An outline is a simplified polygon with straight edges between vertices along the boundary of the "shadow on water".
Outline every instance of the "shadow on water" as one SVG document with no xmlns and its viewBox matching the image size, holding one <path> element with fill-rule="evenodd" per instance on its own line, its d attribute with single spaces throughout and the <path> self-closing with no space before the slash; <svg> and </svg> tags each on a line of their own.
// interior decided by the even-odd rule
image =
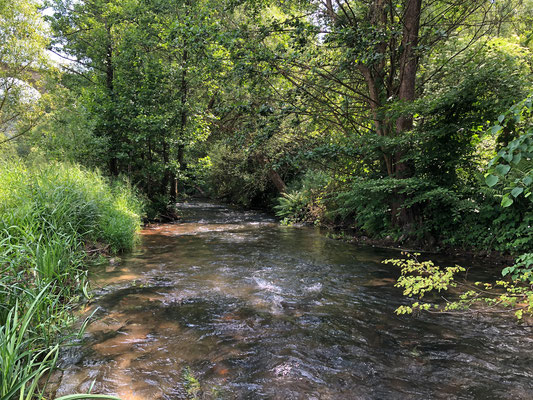
<svg viewBox="0 0 533 400">
<path fill-rule="evenodd" d="M 184 215 L 179 223 L 154 226 L 143 231 L 142 246 L 118 264 L 99 267 L 91 276 L 97 294 L 91 308 L 99 307 L 95 320 L 89 326 L 82 344 L 65 352 L 61 360 L 62 376 L 56 377 L 58 395 L 87 391 L 94 382 L 93 392 L 116 393 L 125 400 L 148 399 L 188 399 L 183 369 L 188 367 L 201 384 L 201 398 L 250 399 L 531 399 L 533 391 L 532 337 L 530 328 L 515 326 L 512 321 L 471 315 L 399 317 L 393 311 L 403 301 L 400 291 L 392 286 L 397 272 L 379 263 L 382 259 L 398 256 L 396 252 L 355 246 L 328 239 L 313 229 L 278 226 L 269 216 L 206 203 L 181 204 Z"/>
</svg>

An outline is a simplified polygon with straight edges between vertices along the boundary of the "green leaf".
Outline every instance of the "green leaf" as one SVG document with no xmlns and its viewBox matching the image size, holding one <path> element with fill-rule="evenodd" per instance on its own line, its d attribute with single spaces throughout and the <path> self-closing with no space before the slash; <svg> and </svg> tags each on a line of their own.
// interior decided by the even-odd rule
<svg viewBox="0 0 533 400">
<path fill-rule="evenodd" d="M 504 121 L 505 116 L 506 115 L 502 114 L 498 117 L 498 122 L 501 123 L 502 123 L 503 119 Z"/>
<path fill-rule="evenodd" d="M 519 140 L 514 140 L 509 143 L 508 148 L 510 151 L 514 151 L 521 143 L 521 141 Z"/>
<path fill-rule="evenodd" d="M 510 162 L 513 160 L 513 154 L 511 153 L 507 153 L 502 156 L 503 157 L 505 161 Z"/>
<path fill-rule="evenodd" d="M 517 164 L 521 161 L 522 157 L 522 154 L 520 153 L 518 153 L 513 156 L 512 163 L 516 165 Z"/>
<path fill-rule="evenodd" d="M 499 133 L 502 128 L 503 127 L 499 125 L 495 125 L 491 127 L 490 132 L 490 133 L 494 135 Z"/>
<path fill-rule="evenodd" d="M 513 204 L 514 200 L 512 199 L 508 196 L 505 196 L 502 198 L 501 205 L 504 208 L 506 208 Z"/>
<path fill-rule="evenodd" d="M 524 191 L 524 188 L 522 187 L 516 187 L 511 191 L 511 195 L 516 198 L 517 197 Z"/>
<path fill-rule="evenodd" d="M 495 172 L 499 174 L 500 175 L 504 176 L 509 172 L 511 168 L 509 165 L 504 164 L 500 164 L 495 167 Z"/>
<path fill-rule="evenodd" d="M 498 177 L 492 174 L 490 174 L 486 176 L 485 181 L 486 179 L 486 184 L 490 187 L 496 186 L 495 185 L 498 183 L 499 179 Z"/>
</svg>

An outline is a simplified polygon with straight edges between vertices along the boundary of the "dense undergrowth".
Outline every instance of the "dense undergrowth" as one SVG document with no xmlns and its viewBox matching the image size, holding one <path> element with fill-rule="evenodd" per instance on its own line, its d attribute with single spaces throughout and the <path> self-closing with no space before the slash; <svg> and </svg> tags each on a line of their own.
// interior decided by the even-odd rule
<svg viewBox="0 0 533 400">
<path fill-rule="evenodd" d="M 0 380 L 0 400 L 41 398 L 46 375 L 54 366 L 60 343 L 64 339 L 73 318 L 71 312 L 87 290 L 86 265 L 94 249 L 107 249 L 110 253 L 132 249 L 141 220 L 142 203 L 129 185 L 123 182 L 110 182 L 99 173 L 86 170 L 76 165 L 56 163 L 29 166 L 17 160 L 0 161 Z"/>
<path fill-rule="evenodd" d="M 498 135 L 506 134 L 510 138 L 480 160 L 473 160 L 470 170 L 456 171 L 457 175 L 463 174 L 461 184 L 439 185 L 425 175 L 400 180 L 391 178 L 369 179 L 329 174 L 319 170 L 309 170 L 278 198 L 275 212 L 286 222 L 310 222 L 351 229 L 358 234 L 380 239 L 387 237 L 397 242 L 408 241 L 420 247 L 444 248 L 449 247 L 474 249 L 487 252 L 496 251 L 513 255 L 528 253 L 533 249 L 533 195 L 533 97 L 529 96 L 499 116 L 496 124 L 488 129 L 487 137 L 493 139 Z M 394 198 L 402 194 L 406 199 L 402 208 L 416 211 L 417 216 L 411 225 L 405 226 L 394 223 L 395 217 L 392 206 Z"/>
</svg>

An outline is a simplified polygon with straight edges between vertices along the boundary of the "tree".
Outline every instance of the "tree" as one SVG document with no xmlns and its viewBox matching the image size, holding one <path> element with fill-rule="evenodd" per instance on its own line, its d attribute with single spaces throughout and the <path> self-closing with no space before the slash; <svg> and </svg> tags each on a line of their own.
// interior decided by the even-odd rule
<svg viewBox="0 0 533 400">
<path fill-rule="evenodd" d="M 429 87 L 438 85 L 452 70 L 447 66 L 471 48 L 479 51 L 481 39 L 488 38 L 501 21 L 507 19 L 513 9 L 511 5 L 503 6 L 487 0 L 455 2 L 410 0 L 390 1 L 377 0 L 373 1 L 338 1 L 316 2 L 315 12 L 300 8 L 290 11 L 291 15 L 278 17 L 258 30 L 276 38 L 289 32 L 290 38 L 285 46 L 273 46 L 274 39 L 263 40 L 263 47 L 270 51 L 257 52 L 262 61 L 266 58 L 276 72 L 288 81 L 296 94 L 292 99 L 298 105 L 292 109 L 301 116 L 313 114 L 314 129 L 322 132 L 323 141 L 314 152 L 330 158 L 320 160 L 320 155 L 313 157 L 316 162 L 327 164 L 334 160 L 338 166 L 337 171 L 344 170 L 345 180 L 364 182 L 364 190 L 374 187 L 387 202 L 392 226 L 410 236 L 423 224 L 424 204 L 411 201 L 414 195 L 433 190 L 417 166 L 419 136 L 424 120 L 420 99 L 424 98 Z"/>
<path fill-rule="evenodd" d="M 39 121 L 40 111 L 36 104 L 40 94 L 33 86 L 40 87 L 39 81 L 41 81 L 40 70 L 49 65 L 45 50 L 48 40 L 47 31 L 38 9 L 38 2 L 29 0 L 0 0 L 0 41 L 2 45 L 0 49 L 0 144 L 10 141 L 28 132 Z"/>
<path fill-rule="evenodd" d="M 494 25 L 493 2 L 483 0 L 463 2 L 427 2 L 420 0 L 387 1 L 377 0 L 369 2 L 350 1 L 327 3 L 327 17 L 331 28 L 326 40 L 333 46 L 343 46 L 342 62 L 351 72 L 350 96 L 355 103 L 366 103 L 373 123 L 367 128 L 380 138 L 382 158 L 387 177 L 396 180 L 403 180 L 415 176 L 414 166 L 408 155 L 412 142 L 405 134 L 413 129 L 418 122 L 414 120 L 410 105 L 424 93 L 424 87 L 432 79 L 438 76 L 441 69 L 451 60 L 483 36 L 488 34 Z M 405 207 L 406 198 L 402 190 L 394 189 L 391 201 L 391 214 L 394 224 L 408 231 L 412 230 L 420 211 L 413 207 Z M 427 70 L 427 61 L 435 51 L 441 49 L 462 31 L 466 29 L 468 39 L 465 44 L 432 71 Z M 359 113 L 363 119 L 368 116 Z M 325 73 L 333 74 L 326 69 Z"/>
<path fill-rule="evenodd" d="M 84 2 L 57 0 L 54 4 L 55 14 L 49 19 L 56 35 L 53 51 L 76 64 L 67 67 L 71 74 L 72 87 L 81 87 L 80 100 L 86 105 L 97 122 L 94 133 L 107 143 L 107 170 L 113 175 L 125 172 L 144 188 L 149 197 L 161 206 L 176 197 L 178 180 L 186 175 L 186 152 L 188 147 L 206 138 L 211 117 L 209 106 L 214 90 L 213 77 L 223 71 L 217 59 L 223 51 L 217 43 L 216 8 L 208 1 L 193 2 L 185 1 L 157 2 L 94 0 Z"/>
</svg>

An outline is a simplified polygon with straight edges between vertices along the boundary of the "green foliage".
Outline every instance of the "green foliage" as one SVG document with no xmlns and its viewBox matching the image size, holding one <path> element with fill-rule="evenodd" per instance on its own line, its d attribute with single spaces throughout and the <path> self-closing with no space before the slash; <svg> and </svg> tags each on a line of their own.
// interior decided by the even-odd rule
<svg viewBox="0 0 533 400">
<path fill-rule="evenodd" d="M 39 379 L 53 367 L 57 354 L 59 337 L 66 338 L 65 331 L 73 320 L 71 311 L 86 290 L 86 273 L 83 267 L 87 261 L 86 246 L 108 247 L 112 251 L 129 250 L 134 245 L 136 232 L 140 226 L 141 203 L 127 182 L 111 184 L 99 173 L 89 171 L 75 165 L 58 163 L 26 165 L 19 160 L 0 160 L 0 281 L 0 383 L 0 398 L 4 400 L 41 398 Z"/>
<path fill-rule="evenodd" d="M 533 136 L 531 112 L 532 106 L 531 98 L 526 98 L 525 100 L 513 106 L 505 113 L 498 116 L 498 123 L 491 128 L 490 132 L 494 135 L 498 135 L 498 140 L 502 146 L 489 164 L 485 177 L 485 184 L 492 188 L 492 197 L 499 203 L 496 207 L 497 213 L 492 213 L 491 227 L 494 235 L 493 240 L 496 248 L 510 251 L 514 254 L 529 252 L 533 244 L 533 234 L 531 230 L 533 215 L 531 204 L 533 197 L 531 193 L 533 186 Z"/>
<path fill-rule="evenodd" d="M 306 207 L 309 200 L 303 192 L 294 191 L 296 192 L 291 192 L 283 193 L 277 200 L 278 204 L 274 208 L 277 216 L 286 220 L 289 221 L 289 220 L 296 221 L 303 219 L 306 212 Z"/>
<path fill-rule="evenodd" d="M 460 266 L 448 267 L 443 269 L 434 265 L 432 261 L 419 261 L 417 257 L 421 254 L 416 254 L 403 253 L 408 257 L 404 259 L 389 259 L 382 262 L 386 264 L 392 264 L 401 268 L 401 275 L 394 286 L 404 288 L 403 295 L 410 297 L 416 297 L 421 300 L 426 294 L 435 290 L 438 292 L 447 290 L 451 287 L 456 287 L 457 285 L 454 281 L 454 275 L 459 272 L 463 272 L 466 270 Z M 429 303 L 414 302 L 411 306 L 401 306 L 397 308 L 396 313 L 401 314 L 412 313 L 415 309 L 428 310 L 433 306 Z"/>
<path fill-rule="evenodd" d="M 516 281 L 521 280 L 527 282 L 533 283 L 533 253 L 525 253 L 518 257 L 514 265 L 503 269 L 501 274 L 504 276 L 510 275 L 512 279 Z"/>
<path fill-rule="evenodd" d="M 11 239 L 26 243 L 42 244 L 43 240 L 62 238 L 73 237 L 83 241 L 101 242 L 109 245 L 113 251 L 130 250 L 134 244 L 135 232 L 140 228 L 140 214 L 143 206 L 128 183 L 115 182 L 111 184 L 97 172 L 92 172 L 73 165 L 55 163 L 47 165 L 26 166 L 18 161 L 2 161 L 0 172 L 0 181 L 2 185 L 0 192 L 0 211 L 3 216 L 0 229 L 10 235 Z M 77 248 L 73 243 L 66 248 Z"/>
<path fill-rule="evenodd" d="M 50 286 L 46 284 L 33 300 L 24 308 L 19 305 L 18 300 L 12 308 L 8 310 L 7 316 L 0 326 L 0 384 L 0 399 L 9 400 L 16 396 L 20 399 L 32 400 L 39 393 L 38 381 L 53 365 L 57 357 L 58 349 L 57 345 L 51 346 L 42 343 L 38 332 L 44 328 L 36 324 L 30 325 L 36 320 L 36 316 L 44 297 Z"/>
<path fill-rule="evenodd" d="M 455 281 L 455 275 L 466 270 L 459 266 L 443 268 L 436 266 L 430 261 L 419 261 L 416 254 L 403 253 L 407 258 L 386 260 L 383 263 L 392 264 L 401 268 L 401 275 L 395 286 L 403 288 L 403 295 L 410 297 L 417 297 L 419 301 L 414 302 L 409 305 L 402 305 L 396 309 L 396 314 L 410 314 L 416 311 L 445 312 L 469 312 L 473 310 L 480 312 L 500 312 L 502 308 L 509 312 L 513 312 L 518 320 L 523 318 L 524 312 L 533 315 L 533 289 L 531 285 L 531 267 L 533 263 L 533 257 L 529 254 L 519 258 L 515 266 L 506 268 L 504 274 L 514 274 L 512 281 L 497 280 L 493 283 L 476 282 L 473 286 L 467 282 L 461 283 Z M 436 302 L 428 302 L 422 300 L 425 295 L 435 291 L 440 292 L 456 287 L 461 286 L 460 290 L 455 289 L 455 293 L 447 295 L 444 306 Z"/>
<path fill-rule="evenodd" d="M 322 196 L 324 190 L 331 181 L 330 176 L 325 172 L 318 170 L 309 170 L 297 180 L 292 182 L 290 190 L 282 194 L 276 200 L 277 204 L 273 208 L 277 216 L 283 219 L 286 223 L 299 222 L 308 222 L 319 223 L 323 217 L 324 208 Z"/>
<path fill-rule="evenodd" d="M 199 382 L 189 367 L 185 367 L 183 371 L 183 378 L 185 381 L 185 387 L 188 395 L 191 400 L 198 400 L 201 392 L 201 387 Z"/>
<path fill-rule="evenodd" d="M 207 179 L 215 196 L 239 205 L 248 206 L 264 204 L 268 195 L 269 180 L 267 171 L 261 167 L 257 159 L 248 155 L 239 149 L 234 149 L 227 145 L 221 143 L 212 147 L 209 154 L 212 165 Z"/>
<path fill-rule="evenodd" d="M 520 103 L 515 105 L 506 113 L 498 116 L 498 124 L 494 125 L 490 130 L 492 134 L 499 134 L 499 139 L 504 142 L 504 146 L 498 152 L 495 158 L 490 162 L 488 171 L 485 177 L 487 186 L 493 187 L 499 184 L 503 190 L 501 205 L 504 208 L 511 206 L 517 200 L 523 198 L 533 202 L 532 190 L 533 186 L 533 97 L 529 97 Z"/>
<path fill-rule="evenodd" d="M 441 70 L 443 77 L 438 83 L 429 87 L 429 98 L 422 96 L 414 110 L 418 114 L 413 158 L 417 174 L 431 180 L 440 186 L 450 188 L 458 184 L 470 183 L 484 161 L 478 156 L 477 150 L 490 121 L 494 121 L 500 113 L 515 103 L 516 99 L 526 95 L 531 74 L 528 70 L 526 61 L 530 56 L 529 52 L 519 46 L 503 40 L 493 40 L 480 49 L 477 46 L 464 52 Z M 461 41 L 442 52 L 455 51 L 455 46 L 462 46 Z"/>
<path fill-rule="evenodd" d="M 48 132 L 48 145 L 54 153 L 62 149 L 53 148 L 62 142 L 75 161 L 98 166 L 112 175 L 126 174 L 154 202 L 150 207 L 164 213 L 168 204 L 175 201 L 177 185 L 180 192 L 196 185 L 188 178 L 199 171 L 189 170 L 187 160 L 197 144 L 205 141 L 211 132 L 211 124 L 216 120 L 209 105 L 213 101 L 218 88 L 214 80 L 225 72 L 227 66 L 223 59 L 227 57 L 225 49 L 219 42 L 219 24 L 215 19 L 220 4 L 209 0 L 156 2 L 106 0 L 87 3 L 69 0 L 55 0 L 50 2 L 55 12 L 47 18 L 54 32 L 53 50 L 79 62 L 69 69 L 78 73 L 65 76 L 63 83 L 71 89 L 76 105 L 76 112 L 89 123 L 84 128 L 90 130 L 90 136 L 80 131 L 80 139 L 85 140 L 94 152 L 86 154 L 79 148 L 68 149 L 68 132 L 60 138 L 57 131 Z"/>
<path fill-rule="evenodd" d="M 346 189 L 337 189 L 334 200 L 326 203 L 329 207 L 328 214 L 331 219 L 336 219 L 354 221 L 355 226 L 367 234 L 379 236 L 381 232 L 386 235 L 391 233 L 390 214 L 390 207 L 388 204 L 387 199 L 392 193 L 396 187 L 396 182 L 392 182 L 386 178 L 382 180 L 369 180 L 357 179 Z M 402 185 L 408 183 L 403 181 Z"/>
<path fill-rule="evenodd" d="M 108 138 L 94 135 L 95 122 L 88 110 L 79 100 L 74 92 L 62 87 L 56 87 L 49 95 L 49 101 L 47 105 L 47 111 L 38 125 L 25 138 L 25 142 L 18 145 L 18 153 L 30 160 L 43 160 L 63 162 L 78 163 L 91 168 L 101 167 L 101 160 L 106 159 L 103 153 L 108 146 Z"/>
<path fill-rule="evenodd" d="M 411 132 L 389 137 L 377 136 L 362 116 L 359 121 L 360 129 L 347 128 L 349 123 L 344 124 L 345 131 L 340 133 L 331 125 L 323 136 L 314 137 L 310 134 L 304 139 L 299 159 L 292 155 L 293 165 L 298 169 L 312 168 L 321 171 L 334 171 L 333 177 L 327 186 L 314 185 L 315 197 L 320 198 L 323 210 L 319 220 L 358 229 L 364 235 L 414 241 L 419 245 L 448 245 L 503 250 L 520 250 L 528 246 L 527 218 L 514 215 L 516 210 L 503 215 L 498 205 L 499 194 L 486 188 L 482 179 L 482 170 L 493 153 L 496 143 L 486 132 L 490 122 L 527 90 L 530 73 L 528 67 L 529 51 L 511 41 L 495 40 L 465 49 L 465 38 L 457 38 L 439 47 L 440 53 L 424 61 L 425 74 L 439 76 L 426 85 L 427 95 L 412 103 L 390 103 L 382 110 L 381 118 L 393 120 L 404 114 L 414 114 L 414 125 Z M 384 155 L 400 153 L 408 172 L 399 179 L 385 169 Z M 314 110 L 319 118 L 327 119 L 328 109 L 322 103 Z M 409 222 L 402 221 L 402 215 L 411 216 Z M 454 57 L 446 59 L 460 49 L 464 49 Z M 297 178 L 289 182 L 290 188 L 300 174 L 293 174 Z M 329 101 L 336 101 L 332 95 Z M 325 79 L 317 75 L 315 79 Z"/>
<path fill-rule="evenodd" d="M 47 30 L 39 10 L 40 2 L 31 0 L 0 0 L 0 42 L 2 46 L 0 50 L 0 144 L 26 132 L 35 125 L 41 111 L 38 101 L 40 96 L 37 91 L 30 83 L 38 87 L 40 79 L 32 77 L 32 70 L 37 73 L 49 65 L 45 51 L 48 43 Z"/>
</svg>

